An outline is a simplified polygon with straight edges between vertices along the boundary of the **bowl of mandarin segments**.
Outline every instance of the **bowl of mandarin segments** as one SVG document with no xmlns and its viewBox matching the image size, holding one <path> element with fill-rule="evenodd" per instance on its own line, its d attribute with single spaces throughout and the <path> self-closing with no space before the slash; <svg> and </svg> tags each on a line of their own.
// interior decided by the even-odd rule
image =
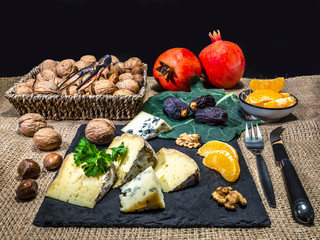
<svg viewBox="0 0 320 240">
<path fill-rule="evenodd" d="M 292 113 L 296 107 L 298 103 L 298 99 L 291 94 L 288 96 L 283 96 L 277 99 L 272 96 L 268 96 L 269 92 L 265 90 L 265 92 L 261 91 L 253 97 L 260 99 L 257 102 L 251 101 L 248 99 L 253 96 L 251 94 L 254 92 L 250 89 L 242 91 L 239 95 L 240 104 L 243 109 L 254 118 L 259 119 L 265 122 L 276 122 Z M 259 95 L 260 92 L 260 97 Z"/>
</svg>

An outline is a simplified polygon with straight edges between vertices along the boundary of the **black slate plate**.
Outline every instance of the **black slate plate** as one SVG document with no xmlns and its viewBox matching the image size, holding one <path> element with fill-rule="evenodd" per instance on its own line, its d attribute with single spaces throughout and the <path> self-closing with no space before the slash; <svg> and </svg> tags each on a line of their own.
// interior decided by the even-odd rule
<svg viewBox="0 0 320 240">
<path fill-rule="evenodd" d="M 156 152 L 163 147 L 170 148 L 174 148 L 189 155 L 197 162 L 200 169 L 200 183 L 196 186 L 174 193 L 164 194 L 165 202 L 166 206 L 164 210 L 147 211 L 140 213 L 124 213 L 120 212 L 119 189 L 113 189 L 92 209 L 81 207 L 45 197 L 45 198 L 33 222 L 36 226 L 47 227 L 140 227 L 263 227 L 270 226 L 270 220 L 255 185 L 238 145 L 235 139 L 229 143 L 238 151 L 241 173 L 239 179 L 234 183 L 230 183 L 223 179 L 219 173 L 213 170 L 206 168 L 202 163 L 203 158 L 196 154 L 197 149 L 190 149 L 177 146 L 174 140 L 157 138 L 148 140 Z M 230 186 L 242 193 L 247 200 L 248 204 L 244 207 L 239 207 L 234 211 L 227 210 L 212 199 L 211 194 L 218 186 Z M 66 155 L 72 152 L 84 134 L 85 125 L 81 125 L 78 130 L 76 135 L 66 153 Z M 116 126 L 117 135 L 121 135 L 120 129 L 124 126 Z"/>
</svg>

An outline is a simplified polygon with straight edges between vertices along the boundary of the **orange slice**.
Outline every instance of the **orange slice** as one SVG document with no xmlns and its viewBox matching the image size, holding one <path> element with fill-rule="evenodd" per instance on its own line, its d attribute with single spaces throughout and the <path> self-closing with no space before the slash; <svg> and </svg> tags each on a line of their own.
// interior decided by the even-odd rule
<svg viewBox="0 0 320 240">
<path fill-rule="evenodd" d="M 268 89 L 277 92 L 281 91 L 284 86 L 285 81 L 283 77 L 278 77 L 280 78 L 261 80 L 255 79 L 250 81 L 250 86 L 253 91 L 259 91 L 257 90 Z"/>
<path fill-rule="evenodd" d="M 248 96 L 245 100 L 247 103 L 259 106 L 261 106 L 266 102 L 276 100 L 282 98 L 281 94 L 278 93 L 274 91 L 267 89 L 264 89 L 260 90 L 253 92 L 250 94 Z"/>
<path fill-rule="evenodd" d="M 214 170 L 218 171 L 222 176 L 225 179 L 230 182 L 235 182 L 239 177 L 240 173 L 240 169 L 238 160 L 235 158 L 228 152 L 224 150 L 215 150 L 208 154 L 203 160 L 203 164 L 207 167 Z"/>
<path fill-rule="evenodd" d="M 283 108 L 291 106 L 295 104 L 296 102 L 295 98 L 293 97 L 285 97 L 287 98 L 282 98 L 275 100 L 263 103 L 263 107 L 268 108 Z"/>
<path fill-rule="evenodd" d="M 199 147 L 197 154 L 199 154 L 201 156 L 206 156 L 212 152 L 216 150 L 224 150 L 228 152 L 237 160 L 238 160 L 238 155 L 235 149 L 230 145 L 224 142 L 218 141 L 210 141 L 206 143 L 200 148 Z"/>
<path fill-rule="evenodd" d="M 282 97 L 283 98 L 290 97 L 291 96 L 290 93 L 283 92 L 279 92 L 279 93 Z"/>
</svg>

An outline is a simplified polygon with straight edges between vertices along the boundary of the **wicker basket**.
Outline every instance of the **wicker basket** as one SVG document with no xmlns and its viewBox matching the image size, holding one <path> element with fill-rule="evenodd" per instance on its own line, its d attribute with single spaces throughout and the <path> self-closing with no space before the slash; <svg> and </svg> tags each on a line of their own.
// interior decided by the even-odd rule
<svg viewBox="0 0 320 240">
<path fill-rule="evenodd" d="M 141 109 L 146 90 L 147 78 L 147 64 L 144 64 L 144 82 L 138 94 L 128 96 L 118 95 L 115 96 L 111 95 L 69 95 L 49 94 L 41 95 L 31 94 L 15 95 L 15 88 L 18 83 L 17 83 L 6 92 L 5 96 L 16 109 L 20 115 L 28 113 L 38 113 L 47 119 L 58 120 L 71 120 L 101 118 L 106 118 L 114 120 L 128 120 L 133 118 Z M 36 76 L 40 71 L 39 66 L 35 66 L 29 73 L 22 77 L 19 83 L 24 82 L 30 78 L 36 78 Z"/>
</svg>

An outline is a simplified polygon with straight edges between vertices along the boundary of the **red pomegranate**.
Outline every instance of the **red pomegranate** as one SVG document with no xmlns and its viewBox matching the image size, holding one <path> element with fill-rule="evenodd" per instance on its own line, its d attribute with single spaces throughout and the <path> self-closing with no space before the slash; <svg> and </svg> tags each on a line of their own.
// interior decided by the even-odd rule
<svg viewBox="0 0 320 240">
<path fill-rule="evenodd" d="M 172 91 L 190 91 L 191 80 L 194 75 L 201 76 L 201 65 L 198 59 L 192 52 L 187 49 L 183 48 L 173 48 L 166 51 L 159 56 L 154 65 L 153 72 L 153 76 L 162 87 L 167 90 Z"/>
<path fill-rule="evenodd" d="M 207 80 L 214 86 L 218 88 L 230 88 L 237 84 L 240 80 L 243 75 L 245 68 L 245 59 L 242 51 L 238 45 L 232 42 L 222 40 L 219 30 L 216 33 L 214 30 L 213 35 L 209 33 L 212 43 L 201 51 L 199 58 L 202 66 L 202 70 Z"/>
</svg>

